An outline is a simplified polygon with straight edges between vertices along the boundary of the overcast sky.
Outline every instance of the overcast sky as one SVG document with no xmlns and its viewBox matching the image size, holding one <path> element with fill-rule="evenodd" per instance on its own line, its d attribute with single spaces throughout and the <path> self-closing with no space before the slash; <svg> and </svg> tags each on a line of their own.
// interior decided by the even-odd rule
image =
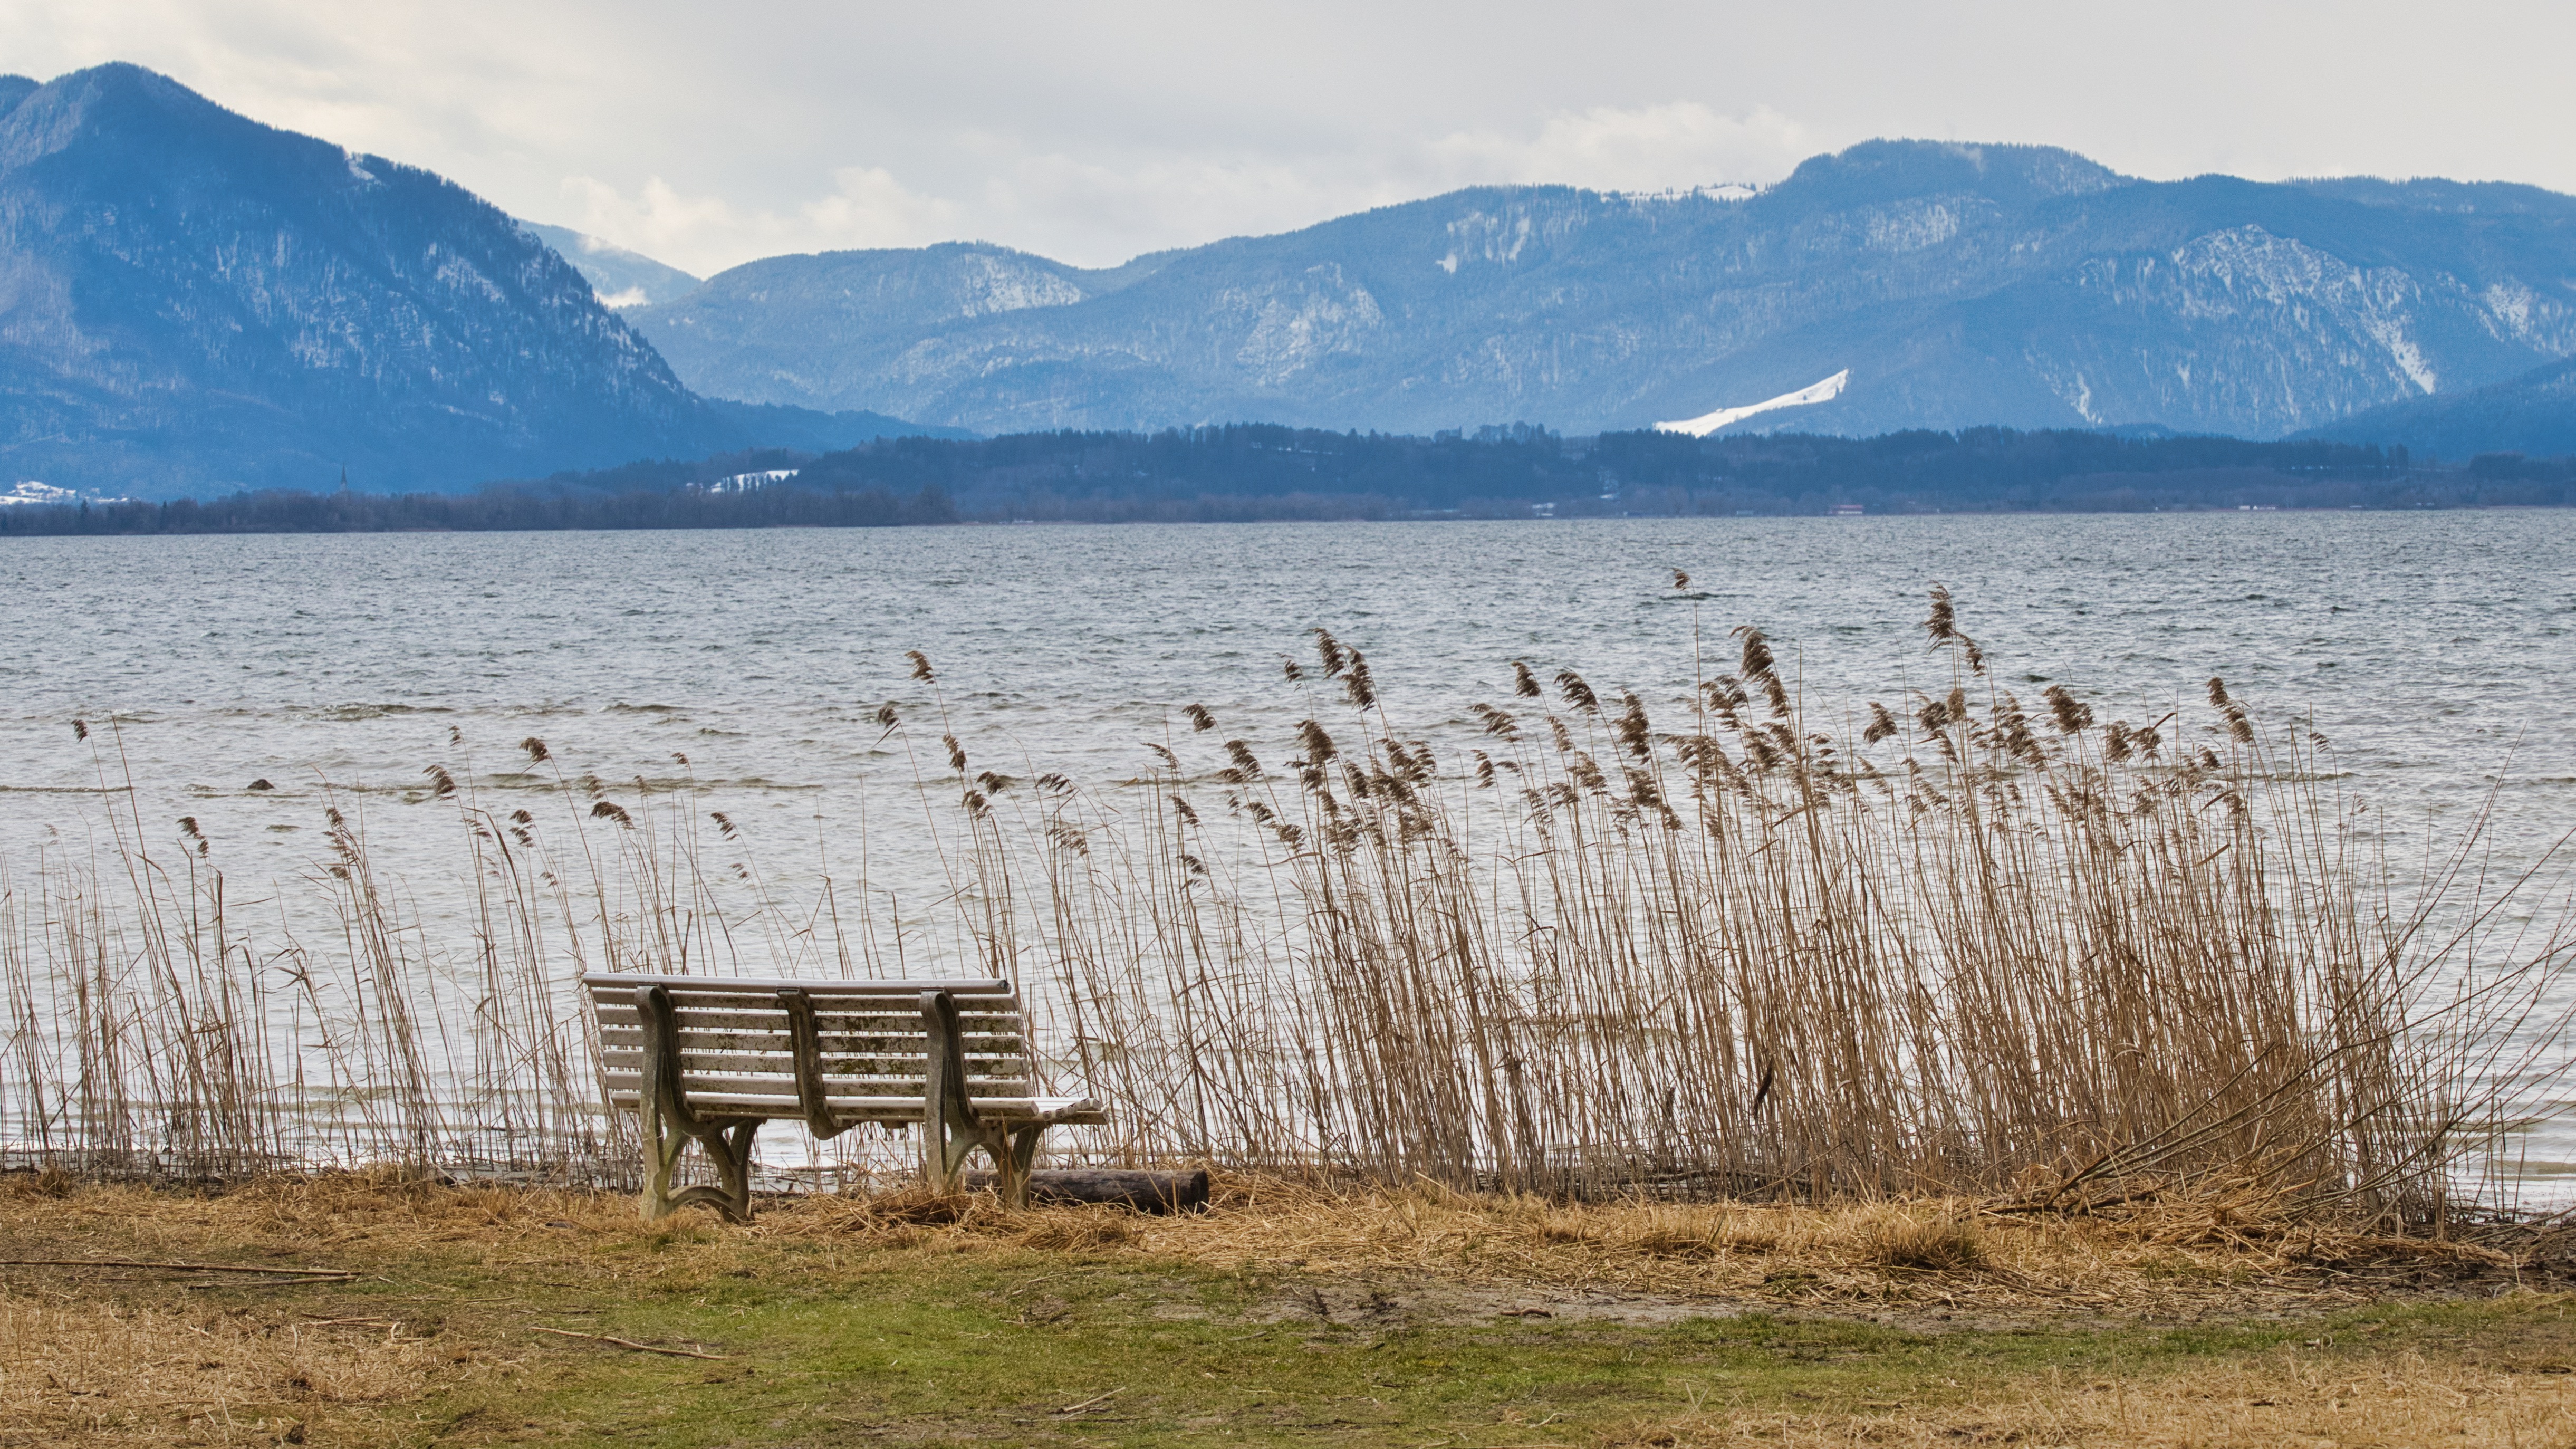
<svg viewBox="0 0 2576 1449">
<path fill-rule="evenodd" d="M 1480 182 L 1563 182 L 1618 190 L 1779 179 L 1801 158 L 1877 135 L 2060 144 L 2138 176 L 2372 174 L 2521 180 L 2576 192 L 2576 91 L 2558 73 L 2576 38 L 2576 6 L 2523 3 L 2009 3 L 1413 4 L 904 3 L 456 0 L 402 5 L 340 0 L 10 0 L 0 7 L 0 68 L 41 78 L 115 58 L 151 66 L 252 117 L 437 170 L 524 218 L 573 226 L 700 273 L 779 252 L 985 238 L 1091 266 L 1232 234 L 1281 231 L 1349 211 Z"/>
</svg>

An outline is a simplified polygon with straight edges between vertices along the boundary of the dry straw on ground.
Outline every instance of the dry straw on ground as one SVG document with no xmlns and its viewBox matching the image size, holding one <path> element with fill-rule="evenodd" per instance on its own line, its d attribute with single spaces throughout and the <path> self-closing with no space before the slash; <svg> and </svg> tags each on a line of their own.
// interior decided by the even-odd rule
<svg viewBox="0 0 2576 1449">
<path fill-rule="evenodd" d="M 138 1442 L 303 1442 L 300 1415 L 276 1409 L 281 1404 L 345 1410 L 418 1396 L 435 1371 L 453 1363 L 454 1346 L 401 1338 L 398 1320 L 333 1318 L 307 1322 L 233 1312 L 52 1302 L 34 1294 L 0 1290 L 0 1423 L 47 1430 L 49 1439 L 69 1435 Z"/>
<path fill-rule="evenodd" d="M 1940 591 L 1925 626 L 1947 675 L 1931 692 L 1816 701 L 1757 629 L 1705 641 L 1686 693 L 1646 697 L 1514 664 L 1468 734 L 1402 724 L 1363 653 L 1319 629 L 1278 718 L 1239 725 L 1190 705 L 1135 781 L 1090 786 L 974 760 L 927 659 L 915 657 L 920 708 L 885 706 L 873 728 L 915 760 L 913 837 L 945 871 L 953 947 L 935 969 L 1015 978 L 1049 1028 L 1044 1068 L 1107 1097 L 1116 1125 L 1061 1141 L 1091 1162 L 1201 1161 L 1562 1199 L 1646 1193 L 1759 1200 L 1983 1199 L 2054 1212 L 2171 1196 L 2348 1219 L 2384 1233 L 2438 1232 L 2453 1215 L 2451 1167 L 2566 1062 L 2567 932 L 2534 902 L 2536 877 L 2489 879 L 2476 823 L 2403 888 L 2305 728 L 2263 726 L 2226 687 L 2112 720 L 2059 684 L 2026 701 L 2000 681 Z M 686 787 L 642 794 L 571 774 L 533 737 L 512 771 L 431 765 L 419 816 L 452 831 L 474 887 L 458 939 L 429 940 L 402 884 L 379 876 L 355 798 L 330 805 L 328 851 L 311 876 L 333 937 L 278 936 L 242 918 L 193 819 L 171 840 L 116 783 L 113 730 L 90 735 L 113 807 L 96 855 L 47 858 L 0 880 L 7 1143 L 88 1172 L 228 1175 L 313 1157 L 614 1183 L 634 1170 L 624 1122 L 601 1111 L 572 977 L 583 968 L 900 975 L 925 969 L 865 908 L 865 882 L 824 882 L 815 900 L 728 913 L 725 880 L 758 881 L 736 823 Z M 903 1144 L 851 1136 L 855 1169 L 902 1164 Z M 1974 1249 L 1928 1228 L 1906 1254 L 1943 1261 Z"/>
<path fill-rule="evenodd" d="M 2402 1357 L 2359 1365 L 2318 1363 L 2288 1351 L 2250 1365 L 2207 1369 L 2184 1375 L 2029 1386 L 2010 1398 L 1933 1407 L 1892 1403 L 1865 1413 L 1820 1415 L 1736 1410 L 1717 1395 L 1698 1412 L 1644 1421 L 1601 1442 L 1644 1449 L 1684 1449 L 1726 1445 L 2049 1446 L 2116 1445 L 2152 1449 L 2274 1449 L 2278 1446 L 2467 1446 L 2471 1449 L 2560 1449 L 2573 1441 L 2566 1426 L 2576 1419 L 2576 1378 L 2510 1373 L 2488 1366 Z"/>
</svg>

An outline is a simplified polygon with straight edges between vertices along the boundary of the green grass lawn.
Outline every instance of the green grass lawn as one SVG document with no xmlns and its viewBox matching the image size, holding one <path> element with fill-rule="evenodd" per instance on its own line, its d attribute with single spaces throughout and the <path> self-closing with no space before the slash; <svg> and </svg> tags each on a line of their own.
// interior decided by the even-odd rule
<svg viewBox="0 0 2576 1449">
<path fill-rule="evenodd" d="M 989 1443 L 1477 1445 L 1679 1441 L 1689 1426 L 1753 1419 L 1923 1414 L 2103 1381 L 2133 1382 L 2282 1357 L 2331 1360 L 2468 1349 L 2560 1368 L 2576 1339 L 2565 1304 L 2547 1300 L 2385 1307 L 2284 1323 L 2096 1324 L 1926 1331 L 1862 1321 L 1746 1313 L 1644 1325 L 1582 1320 L 1430 1321 L 1402 1310 L 1317 1313 L 1295 1277 L 1057 1254 L 961 1255 L 897 1251 L 852 1261 L 790 1248 L 707 1274 L 677 1273 L 610 1296 L 579 1288 L 534 1288 L 512 1316 L 539 1325 L 724 1356 L 674 1359 L 576 1338 L 536 1344 L 534 1357 L 419 1404 L 421 1442 L 472 1443 L 518 1439 L 679 1446 L 900 1441 Z M 450 1280 L 459 1297 L 507 1286 L 470 1273 Z M 477 1338 L 505 1337 L 501 1321 L 483 1321 Z"/>
</svg>

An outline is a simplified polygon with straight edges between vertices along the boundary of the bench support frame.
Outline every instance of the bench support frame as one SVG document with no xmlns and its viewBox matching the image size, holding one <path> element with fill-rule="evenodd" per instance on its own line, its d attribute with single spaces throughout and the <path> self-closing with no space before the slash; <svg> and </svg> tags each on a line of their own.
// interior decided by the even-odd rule
<svg viewBox="0 0 2576 1449">
<path fill-rule="evenodd" d="M 967 1077 L 958 1009 L 947 991 L 925 991 L 920 1000 L 928 1038 L 926 1054 L 927 1081 L 923 1133 L 925 1175 L 935 1190 L 945 1193 L 959 1192 L 964 1168 L 974 1150 L 982 1149 L 996 1166 L 1000 1198 L 1013 1210 L 1025 1208 L 1028 1178 L 1045 1122 L 1013 1123 L 983 1120 L 973 1109 L 967 1090 Z"/>
<path fill-rule="evenodd" d="M 681 1061 L 674 1009 L 666 988 L 658 985 L 637 989 L 634 999 L 643 1025 L 645 1059 L 638 1114 L 646 1152 L 646 1179 L 638 1206 L 645 1221 L 657 1222 L 684 1206 L 702 1203 L 713 1207 L 730 1220 L 746 1223 L 751 1217 L 749 1180 L 750 1150 L 761 1119 L 700 1116 L 690 1109 L 681 1086 Z M 680 1158 L 691 1140 L 697 1142 L 717 1172 L 719 1183 L 672 1191 L 671 1184 Z"/>
</svg>

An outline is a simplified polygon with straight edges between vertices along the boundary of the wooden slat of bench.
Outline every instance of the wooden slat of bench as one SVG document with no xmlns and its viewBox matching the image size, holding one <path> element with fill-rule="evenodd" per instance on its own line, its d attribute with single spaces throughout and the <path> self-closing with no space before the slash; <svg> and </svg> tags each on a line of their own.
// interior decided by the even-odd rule
<svg viewBox="0 0 2576 1449">
<path fill-rule="evenodd" d="M 1071 1110 L 1087 1099 L 1018 1096 L 969 1098 L 978 1115 L 1005 1120 L 1055 1116 L 1064 1125 L 1084 1125 L 1107 1121 L 1105 1109 L 1076 1112 Z M 792 1096 L 752 1093 L 691 1093 L 689 1099 L 692 1110 L 715 1115 L 729 1113 L 793 1121 L 802 1119 L 802 1105 Z M 827 1096 L 828 1109 L 836 1120 L 852 1121 L 920 1122 L 925 1106 L 920 1096 L 832 1096 Z M 611 1106 L 632 1111 L 639 1105 L 638 1093 L 630 1090 L 607 1093 Z"/>
<path fill-rule="evenodd" d="M 792 1051 L 792 1039 L 785 1033 L 722 1031 L 675 1032 L 675 1043 L 682 1051 L 737 1051 L 784 1053 Z M 924 1039 L 827 1037 L 816 1044 L 823 1056 L 922 1059 L 927 1055 Z M 1026 1044 L 1020 1037 L 971 1037 L 961 1048 L 965 1055 L 991 1057 L 1028 1055 Z M 617 1051 L 643 1051 L 645 1044 L 642 1032 L 602 1033 L 602 1049 Z"/>
<path fill-rule="evenodd" d="M 945 990 L 954 993 L 990 993 L 1010 991 L 1010 983 L 999 978 L 957 978 L 870 980 L 841 978 L 815 979 L 683 975 L 596 971 L 584 973 L 581 984 L 594 991 L 631 989 L 658 984 L 675 990 L 707 988 L 773 992 L 783 989 L 800 989 L 816 995 L 917 995 L 926 991 Z"/>
<path fill-rule="evenodd" d="M 902 1016 L 861 1016 L 817 1012 L 817 1031 L 831 1035 L 923 1038 L 926 1034 L 917 1012 Z M 765 1012 L 684 1008 L 674 1012 L 674 1022 L 682 1031 L 719 1029 L 785 1032 L 787 1016 L 783 1010 Z M 965 1035 L 1023 1035 L 1025 1016 L 1019 1013 L 968 1013 L 959 1023 Z M 641 1020 L 631 1008 L 624 1011 L 601 1010 L 597 1015 L 602 1029 L 642 1030 Z"/>
<path fill-rule="evenodd" d="M 918 997 L 872 995 L 862 996 L 833 996 L 808 993 L 807 998 L 818 1010 L 862 1014 L 907 1014 L 918 1010 Z M 751 1007 L 775 1010 L 783 994 L 774 992 L 699 992 L 664 988 L 675 1005 L 686 1007 Z M 960 995 L 952 993 L 950 998 L 964 1010 L 1017 1010 L 1020 999 L 1014 991 Z M 592 999 L 603 1006 L 632 1009 L 633 993 L 621 990 L 593 992 Z"/>
<path fill-rule="evenodd" d="M 680 1080 L 680 1093 L 696 1102 L 698 1093 L 740 1091 L 796 1096 L 796 1079 L 785 1073 L 686 1073 Z M 850 1075 L 846 1078 L 823 1078 L 824 1096 L 896 1096 L 896 1092 L 922 1097 L 923 1078 L 901 1078 L 897 1075 Z M 1031 1078 L 966 1078 L 966 1096 L 1027 1096 Z M 599 1079 L 622 1092 L 645 1079 L 641 1070 L 603 1070 Z"/>
<path fill-rule="evenodd" d="M 681 998 L 673 1002 L 677 1017 L 720 1019 L 738 1017 L 748 1021 L 784 1020 L 786 1009 L 773 998 L 710 1002 Z M 920 1030 L 921 1015 L 917 1007 L 906 1006 L 879 1010 L 860 1010 L 819 1003 L 814 1009 L 818 1020 L 862 1023 L 885 1022 L 890 1028 Z M 972 1021 L 1020 1021 L 1027 1015 L 1017 1002 L 1005 997 L 978 1003 L 960 1003 L 960 1019 Z M 633 1023 L 641 1020 L 634 1003 L 612 999 L 593 1003 L 603 1019 Z"/>
<path fill-rule="evenodd" d="M 794 1056 L 786 1043 L 703 1037 L 680 1041 L 680 1055 L 684 1068 L 720 1059 L 757 1058 L 764 1062 L 756 1070 L 791 1070 Z M 826 1071 L 859 1069 L 860 1064 L 917 1075 L 926 1070 L 927 1057 L 921 1052 L 832 1051 L 819 1054 L 818 1065 Z M 971 1070 L 1025 1062 L 1028 1054 L 1013 1050 L 965 1052 L 961 1055 Z M 640 1045 L 604 1045 L 601 1055 L 604 1059 L 627 1062 L 640 1061 L 645 1053 Z"/>
<path fill-rule="evenodd" d="M 888 997 L 809 997 L 808 1001 L 818 1013 L 830 1015 L 877 1016 L 918 1019 L 918 998 Z M 675 1008 L 686 1011 L 718 1010 L 783 1011 L 778 993 L 704 993 L 673 991 L 668 993 Z M 965 1014 L 1019 1014 L 1022 1008 L 1016 994 L 998 993 L 951 998 Z M 630 992 L 595 993 L 591 999 L 598 1009 L 631 1014 L 635 1009 Z"/>
<path fill-rule="evenodd" d="M 828 1053 L 843 1049 L 869 1049 L 873 1052 L 905 1052 L 918 1056 L 931 1037 L 922 1031 L 835 1031 L 825 1028 L 813 1035 Z M 693 1023 L 680 1025 L 680 1036 L 731 1036 L 744 1042 L 787 1042 L 786 1020 L 771 1030 L 756 1026 L 705 1026 Z M 971 1052 L 1026 1052 L 1029 1038 L 1018 1031 L 961 1031 L 957 1040 Z M 600 1042 L 615 1042 L 623 1047 L 641 1047 L 645 1040 L 642 1026 L 600 1026 Z"/>
<path fill-rule="evenodd" d="M 794 1078 L 797 1058 L 782 1052 L 680 1052 L 680 1073 L 755 1073 L 773 1078 Z M 930 1067 L 918 1057 L 825 1057 L 817 1065 L 825 1078 L 900 1078 L 916 1082 L 930 1075 Z M 1028 1057 L 966 1057 L 966 1076 L 1015 1081 L 1028 1075 Z M 600 1069 L 616 1073 L 642 1073 L 645 1052 L 620 1052 L 600 1057 Z"/>
</svg>

